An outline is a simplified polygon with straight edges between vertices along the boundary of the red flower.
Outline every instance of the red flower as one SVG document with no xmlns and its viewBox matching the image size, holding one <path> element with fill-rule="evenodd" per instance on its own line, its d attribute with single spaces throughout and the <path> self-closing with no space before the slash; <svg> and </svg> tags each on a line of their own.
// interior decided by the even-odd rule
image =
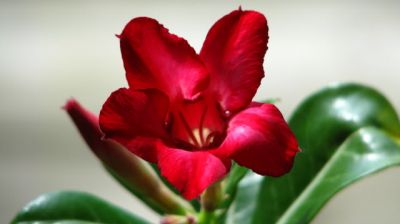
<svg viewBox="0 0 400 224">
<path fill-rule="evenodd" d="M 133 153 L 150 162 L 157 163 L 162 175 L 169 181 L 188 199 L 193 199 L 210 185 L 219 180 L 229 171 L 232 160 L 262 175 L 279 176 L 289 171 L 298 148 L 297 141 L 279 111 L 274 105 L 251 102 L 263 76 L 263 60 L 267 47 L 268 29 L 265 17 L 260 13 L 253 11 L 243 11 L 239 9 L 223 17 L 211 28 L 199 55 L 192 49 L 184 39 L 170 33 L 154 19 L 142 17 L 133 19 L 128 23 L 119 37 L 126 75 L 130 88 L 122 88 L 112 93 L 103 106 L 100 115 L 100 126 L 106 138 L 112 139 L 123 145 Z"/>
</svg>

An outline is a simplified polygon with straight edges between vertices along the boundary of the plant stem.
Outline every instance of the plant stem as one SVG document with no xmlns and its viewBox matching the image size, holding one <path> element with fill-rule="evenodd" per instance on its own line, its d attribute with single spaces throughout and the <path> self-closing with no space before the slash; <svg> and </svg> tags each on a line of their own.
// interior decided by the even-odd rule
<svg viewBox="0 0 400 224">
<path fill-rule="evenodd" d="M 222 189 L 221 182 L 217 182 L 208 188 L 203 194 L 201 198 L 201 210 L 198 217 L 198 224 L 214 224 L 215 222 L 215 216 L 214 212 L 218 207 L 221 201 L 222 197 Z"/>
<path fill-rule="evenodd" d="M 215 217 L 214 212 L 210 212 L 203 210 L 199 213 L 198 220 L 198 224 L 215 224 Z"/>
</svg>

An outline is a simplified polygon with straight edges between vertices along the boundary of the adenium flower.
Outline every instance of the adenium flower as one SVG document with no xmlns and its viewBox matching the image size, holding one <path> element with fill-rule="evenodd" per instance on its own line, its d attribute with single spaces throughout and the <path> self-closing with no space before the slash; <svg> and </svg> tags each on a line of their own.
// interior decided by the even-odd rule
<svg viewBox="0 0 400 224">
<path fill-rule="evenodd" d="M 264 75 L 263 66 L 263 59 L 267 49 L 268 29 L 265 17 L 257 12 L 238 9 L 225 16 L 215 23 L 209 32 L 199 55 L 184 39 L 172 34 L 154 19 L 144 17 L 136 18 L 130 21 L 119 36 L 121 50 L 129 88 L 122 88 L 112 93 L 103 106 L 99 116 L 100 127 L 107 139 L 112 139 L 143 159 L 158 165 L 162 175 L 188 199 L 192 199 L 200 195 L 207 187 L 223 178 L 230 169 L 232 160 L 262 175 L 277 176 L 283 175 L 291 169 L 294 157 L 298 150 L 298 145 L 296 140 L 280 112 L 274 105 L 251 102 Z"/>
</svg>

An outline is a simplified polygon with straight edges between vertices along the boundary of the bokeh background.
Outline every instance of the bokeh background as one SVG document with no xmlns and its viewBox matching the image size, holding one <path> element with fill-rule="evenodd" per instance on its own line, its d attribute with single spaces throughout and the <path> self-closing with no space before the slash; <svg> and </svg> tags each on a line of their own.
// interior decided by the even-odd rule
<svg viewBox="0 0 400 224">
<path fill-rule="evenodd" d="M 13 216 L 24 204 L 44 192 L 66 189 L 90 192 L 157 222 L 158 217 L 143 206 L 116 183 L 104 172 L 99 163 L 86 147 L 61 107 L 68 98 L 74 97 L 97 114 L 104 101 L 113 90 L 126 85 L 118 41 L 114 34 L 118 34 L 132 17 L 145 16 L 156 18 L 174 33 L 187 39 L 196 50 L 200 49 L 208 29 L 216 20 L 241 5 L 245 9 L 254 9 L 266 14 L 270 29 L 269 48 L 264 66 L 267 74 L 255 99 L 278 97 L 282 100 L 278 105 L 287 118 L 305 96 L 327 84 L 340 81 L 352 81 L 364 83 L 380 89 L 400 112 L 400 1 L 335 0 L 319 1 L 314 0 L 212 1 L 33 1 L 0 1 L 0 223 L 8 223 Z M 400 169 L 392 169 L 363 180 L 341 193 L 327 205 L 313 222 L 317 224 L 342 223 L 398 223 L 400 216 Z"/>
</svg>

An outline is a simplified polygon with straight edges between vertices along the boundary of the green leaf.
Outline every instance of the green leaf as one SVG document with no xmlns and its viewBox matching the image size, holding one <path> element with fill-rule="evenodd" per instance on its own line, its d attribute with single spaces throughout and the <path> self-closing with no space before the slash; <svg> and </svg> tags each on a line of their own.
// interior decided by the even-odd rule
<svg viewBox="0 0 400 224">
<path fill-rule="evenodd" d="M 344 166 L 340 173 L 335 173 L 335 183 L 338 187 L 324 195 L 318 195 L 321 199 L 320 203 L 315 203 L 312 212 L 308 213 L 306 219 L 298 220 L 291 220 L 300 223 L 308 223 L 322 205 L 340 189 L 366 175 L 379 170 L 387 166 L 398 165 L 397 160 L 391 160 L 394 154 L 400 154 L 400 151 L 395 144 L 388 143 L 393 141 L 391 136 L 400 136 L 400 124 L 396 112 L 386 98 L 375 90 L 365 86 L 354 84 L 341 84 L 328 87 L 314 94 L 304 101 L 295 111 L 289 123 L 296 136 L 303 151 L 296 158 L 294 166 L 290 173 L 280 178 L 265 177 L 257 179 L 256 183 L 259 187 L 258 191 L 254 192 L 254 186 L 249 187 L 240 183 L 237 197 L 231 209 L 234 217 L 230 217 L 230 223 L 261 223 L 276 223 L 298 196 L 303 197 L 303 191 L 312 180 L 315 186 L 324 183 L 318 173 L 324 173 L 325 168 L 321 171 L 323 166 Z M 377 138 L 384 146 L 391 145 L 393 153 L 387 153 L 384 148 L 373 148 L 381 159 L 373 161 L 366 168 L 362 162 L 371 155 L 367 149 L 375 147 L 373 142 L 365 142 L 365 144 L 348 144 L 354 141 L 362 132 L 370 132 L 371 138 Z M 244 198 L 240 200 L 242 194 L 247 195 L 249 190 L 258 200 Z M 348 156 L 348 152 L 359 159 L 351 160 L 346 160 L 344 154 Z M 246 214 L 237 208 L 247 205 L 255 209 L 246 209 Z M 362 174 L 349 172 L 355 168 L 360 169 L 365 168 Z M 248 178 L 253 178 L 254 174 L 246 177 L 243 182 Z M 362 127 L 375 127 L 375 129 L 366 129 Z M 241 219 L 237 217 L 247 217 L 247 219 Z M 296 208 L 303 207 L 298 204 Z M 340 150 L 335 153 L 340 146 Z M 284 217 L 288 217 L 288 212 Z M 301 204 L 306 202 L 297 202 Z"/>
<path fill-rule="evenodd" d="M 393 138 L 385 132 L 379 129 L 371 127 L 367 127 L 359 130 L 347 139 L 313 180 L 279 220 L 279 224 L 309 223 L 325 203 L 336 193 L 343 188 L 355 181 L 361 178 L 390 166 L 400 165 L 400 144 L 395 142 Z"/>
<path fill-rule="evenodd" d="M 148 224 L 150 223 L 126 211 L 90 194 L 81 192 L 76 192 L 64 191 L 62 192 L 48 193 L 40 196 L 24 207 L 17 215 L 12 222 L 13 224 L 32 223 L 40 223 L 45 224 L 49 223 L 66 224 L 86 224 L 95 223 L 110 224 L 114 223 L 123 224 Z"/>
<path fill-rule="evenodd" d="M 247 174 L 247 176 L 239 183 L 238 187 L 238 191 L 235 196 L 235 199 L 231 205 L 228 211 L 227 217 L 225 219 L 225 223 L 231 224 L 250 223 L 253 219 L 252 215 L 257 208 L 258 204 L 257 202 L 260 198 L 259 197 L 259 193 L 262 188 L 262 184 L 263 177 L 257 174 L 251 172 Z"/>
</svg>

